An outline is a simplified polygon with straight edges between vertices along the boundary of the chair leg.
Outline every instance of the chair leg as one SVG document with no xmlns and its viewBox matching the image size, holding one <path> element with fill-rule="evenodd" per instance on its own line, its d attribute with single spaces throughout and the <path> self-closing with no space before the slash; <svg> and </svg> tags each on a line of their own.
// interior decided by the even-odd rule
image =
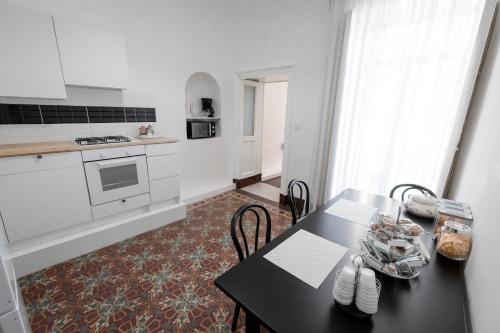
<svg viewBox="0 0 500 333">
<path fill-rule="evenodd" d="M 234 311 L 232 323 L 231 327 L 231 331 L 235 331 L 237 327 L 239 314 L 240 312 L 240 307 L 239 305 L 235 305 L 235 309 Z"/>
</svg>

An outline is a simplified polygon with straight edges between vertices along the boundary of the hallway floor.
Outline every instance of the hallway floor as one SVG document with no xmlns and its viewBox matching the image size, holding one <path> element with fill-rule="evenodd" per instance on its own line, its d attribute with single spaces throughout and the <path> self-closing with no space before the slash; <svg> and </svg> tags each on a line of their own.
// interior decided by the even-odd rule
<svg viewBox="0 0 500 333">
<path fill-rule="evenodd" d="M 278 188 L 280 188 L 281 184 L 281 176 L 279 176 L 274 178 L 273 178 L 263 181 L 265 183 L 274 186 Z"/>
<path fill-rule="evenodd" d="M 260 182 L 241 188 L 241 190 L 266 199 L 274 202 L 279 204 L 280 194 L 280 188 L 269 184 L 266 182 Z"/>
</svg>

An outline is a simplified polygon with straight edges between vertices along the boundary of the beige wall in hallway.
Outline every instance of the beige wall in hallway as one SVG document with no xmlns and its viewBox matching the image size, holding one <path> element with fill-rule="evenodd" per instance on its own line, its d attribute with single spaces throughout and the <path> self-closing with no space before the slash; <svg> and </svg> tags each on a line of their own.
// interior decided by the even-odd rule
<svg viewBox="0 0 500 333">
<path fill-rule="evenodd" d="M 262 154 L 262 177 L 267 177 L 281 173 L 282 168 L 283 152 L 282 145 L 284 141 L 287 96 L 288 82 L 273 82 L 264 84 L 264 100 L 263 123 Z"/>
</svg>

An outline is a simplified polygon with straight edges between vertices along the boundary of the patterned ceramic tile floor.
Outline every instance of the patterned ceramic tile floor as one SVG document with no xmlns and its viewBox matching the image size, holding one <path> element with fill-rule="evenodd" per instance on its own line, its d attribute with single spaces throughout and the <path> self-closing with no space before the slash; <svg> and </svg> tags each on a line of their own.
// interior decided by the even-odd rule
<svg viewBox="0 0 500 333">
<path fill-rule="evenodd" d="M 238 260 L 229 232 L 230 219 L 235 210 L 244 203 L 256 201 L 240 193 L 228 192 L 189 206 L 186 219 L 134 237 L 32 274 L 19 280 L 33 332 L 84 332 L 230 332 L 230 324 L 235 304 L 213 285 L 214 279 L 234 265 Z M 275 207 L 266 205 L 272 215 L 273 238 L 290 226 L 290 213 Z M 244 321 L 244 312 L 242 311 L 239 322 L 240 332 Z M 250 227 L 252 221 L 247 221 Z"/>
</svg>

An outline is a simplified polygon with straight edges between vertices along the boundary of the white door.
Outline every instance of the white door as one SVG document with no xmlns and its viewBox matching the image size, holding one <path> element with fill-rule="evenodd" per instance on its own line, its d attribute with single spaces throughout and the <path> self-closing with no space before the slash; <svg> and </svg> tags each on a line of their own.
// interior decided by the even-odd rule
<svg viewBox="0 0 500 333">
<path fill-rule="evenodd" d="M 241 80 L 241 87 L 239 114 L 239 130 L 238 165 L 237 178 L 242 179 L 256 175 L 261 173 L 262 136 L 263 97 L 263 83 L 247 80 Z"/>
</svg>

